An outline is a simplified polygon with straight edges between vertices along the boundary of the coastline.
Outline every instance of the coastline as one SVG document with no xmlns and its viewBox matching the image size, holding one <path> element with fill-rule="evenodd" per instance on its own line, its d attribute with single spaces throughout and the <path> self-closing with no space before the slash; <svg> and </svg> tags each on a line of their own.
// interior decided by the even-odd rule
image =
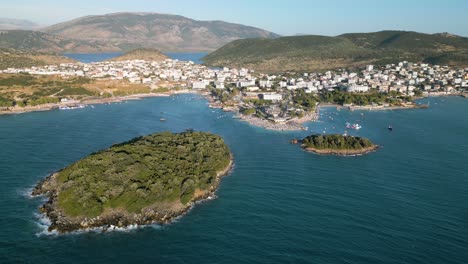
<svg viewBox="0 0 468 264">
<path fill-rule="evenodd" d="M 52 174 L 40 181 L 33 189 L 31 193 L 32 197 L 45 196 L 49 199 L 39 208 L 42 215 L 49 220 L 50 224 L 48 227 L 48 232 L 57 232 L 61 234 L 79 231 L 89 231 L 99 229 L 103 231 L 112 230 L 119 228 L 127 228 L 136 226 L 156 224 L 168 224 L 190 211 L 196 204 L 204 201 L 213 199 L 223 177 L 229 175 L 234 166 L 234 161 L 231 153 L 229 163 L 226 168 L 216 174 L 216 182 L 206 190 L 196 192 L 192 200 L 185 205 L 179 204 L 173 209 L 169 209 L 158 211 L 150 207 L 143 209 L 141 213 L 129 213 L 122 209 L 111 209 L 98 216 L 92 218 L 84 217 L 67 217 L 57 205 L 58 192 L 53 189 L 58 172 Z"/>
<path fill-rule="evenodd" d="M 410 105 L 394 106 L 386 106 L 388 107 L 382 106 L 351 106 L 347 107 L 350 111 L 359 110 L 377 111 L 394 110 L 398 110 L 417 109 L 425 109 L 429 107 L 428 105 L 412 104 L 408 104 Z"/>
<path fill-rule="evenodd" d="M 167 97 L 178 94 L 199 94 L 199 91 L 187 90 L 176 90 L 168 92 L 160 93 L 136 94 L 124 96 L 105 98 L 93 98 L 85 99 L 81 101 L 68 102 L 60 103 L 44 104 L 36 106 L 16 107 L 9 108 L 9 110 L 0 110 L 0 115 L 18 114 L 34 112 L 48 111 L 56 109 L 60 107 L 78 105 L 76 104 L 85 105 L 89 105 L 117 103 L 126 101 L 135 100 L 139 100 L 144 98 L 155 97 Z"/>
<path fill-rule="evenodd" d="M 347 150 L 327 149 L 318 149 L 310 147 L 301 146 L 305 151 L 310 152 L 321 155 L 325 155 L 346 156 L 351 156 L 364 155 L 375 151 L 380 147 L 377 145 L 373 145 L 373 146 L 366 148 L 355 150 Z"/>
<path fill-rule="evenodd" d="M 239 119 L 248 123 L 251 125 L 263 128 L 268 130 L 283 131 L 294 131 L 307 130 L 308 128 L 303 126 L 302 124 L 309 121 L 316 121 L 318 118 L 312 115 L 306 118 L 306 117 L 299 120 L 292 120 L 287 122 L 277 123 L 272 122 L 268 120 L 252 116 L 246 116 L 239 113 Z"/>
</svg>

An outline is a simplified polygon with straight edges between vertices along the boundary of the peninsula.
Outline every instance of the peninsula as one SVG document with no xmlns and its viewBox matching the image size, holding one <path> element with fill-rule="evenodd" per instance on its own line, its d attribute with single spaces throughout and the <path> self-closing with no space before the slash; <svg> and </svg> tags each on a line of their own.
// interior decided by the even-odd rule
<svg viewBox="0 0 468 264">
<path fill-rule="evenodd" d="M 228 172 L 232 165 L 232 156 L 229 149 L 221 137 L 209 133 L 188 131 L 180 133 L 163 132 L 133 139 L 92 154 L 85 158 L 49 176 L 34 188 L 32 195 L 47 195 L 48 201 L 39 209 L 52 221 L 48 231 L 69 232 L 82 229 L 124 227 L 132 225 L 144 225 L 154 223 L 167 223 L 188 211 L 195 202 L 212 196 L 220 182 L 220 178 Z"/>
<path fill-rule="evenodd" d="M 334 155 L 345 156 L 349 156 L 365 154 L 376 150 L 378 146 L 374 144 L 369 140 L 365 138 L 334 134 L 330 135 L 314 135 L 308 136 L 302 140 L 301 147 L 308 151 L 319 154 Z"/>
</svg>

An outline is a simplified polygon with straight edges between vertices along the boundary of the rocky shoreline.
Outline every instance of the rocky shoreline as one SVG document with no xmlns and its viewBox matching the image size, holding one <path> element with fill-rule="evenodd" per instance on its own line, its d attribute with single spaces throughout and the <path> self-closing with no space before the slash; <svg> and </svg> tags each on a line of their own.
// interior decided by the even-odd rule
<svg viewBox="0 0 468 264">
<path fill-rule="evenodd" d="M 327 149 L 318 149 L 309 147 L 301 146 L 305 151 L 310 152 L 321 155 L 325 155 L 346 156 L 352 156 L 363 155 L 376 151 L 379 147 L 378 145 L 374 145 L 374 146 L 366 148 L 361 149 L 351 150 Z"/>
<path fill-rule="evenodd" d="M 429 107 L 428 105 L 416 104 L 407 104 L 409 105 L 397 106 L 385 106 L 387 107 L 381 106 L 349 106 L 348 109 L 352 111 L 357 110 L 363 110 L 376 111 L 393 110 L 397 110 L 416 109 L 425 109 Z"/>
<path fill-rule="evenodd" d="M 197 193 L 190 202 L 185 205 L 180 204 L 176 206 L 171 210 L 159 210 L 154 207 L 150 207 L 143 209 L 141 213 L 129 213 L 123 209 L 114 209 L 107 211 L 101 215 L 93 218 L 83 217 L 69 217 L 64 214 L 62 209 L 58 206 L 58 191 L 53 187 L 56 187 L 56 179 L 58 172 L 50 175 L 37 184 L 31 193 L 33 197 L 41 196 L 45 196 L 49 199 L 39 209 L 50 221 L 49 232 L 56 231 L 60 233 L 67 233 L 75 231 L 96 229 L 101 228 L 105 231 L 109 229 L 118 228 L 123 228 L 136 225 L 167 224 L 186 213 L 198 202 L 209 199 L 213 197 L 221 181 L 221 178 L 229 173 L 233 167 L 234 162 L 231 155 L 230 163 L 225 169 L 217 173 L 216 181 L 208 190 L 204 190 Z"/>
</svg>

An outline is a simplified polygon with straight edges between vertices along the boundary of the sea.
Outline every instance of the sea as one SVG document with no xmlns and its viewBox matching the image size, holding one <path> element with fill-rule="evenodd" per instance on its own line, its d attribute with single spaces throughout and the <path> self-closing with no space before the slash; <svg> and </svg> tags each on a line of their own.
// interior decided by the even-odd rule
<svg viewBox="0 0 468 264">
<path fill-rule="evenodd" d="M 0 263 L 304 263 L 387 263 L 468 264 L 468 100 L 460 97 L 442 97 L 422 99 L 421 103 L 430 103 L 429 109 L 374 111 L 351 111 L 329 107 L 321 109 L 319 121 L 307 123 L 308 131 L 288 132 L 270 131 L 233 118 L 232 114 L 208 107 L 206 99 L 195 94 L 143 99 L 66 111 L 57 110 L 0 116 Z M 35 184 L 48 175 L 96 151 L 139 136 L 162 131 L 180 132 L 189 129 L 212 132 L 222 136 L 234 155 L 235 165 L 230 174 L 223 179 L 214 199 L 197 204 L 191 211 L 170 224 L 143 226 L 108 232 L 99 231 L 59 234 L 47 232 L 48 221 L 37 210 L 45 198 L 32 198 L 30 193 Z M 306 152 L 289 143 L 291 139 L 304 137 L 313 133 L 344 133 L 346 122 L 359 123 L 363 129 L 347 133 L 368 138 L 382 147 L 377 152 L 362 156 L 348 157 L 322 156 Z M 92 57 L 101 55 L 88 55 L 87 60 L 99 60 Z M 393 131 L 386 129 L 391 124 Z"/>
</svg>

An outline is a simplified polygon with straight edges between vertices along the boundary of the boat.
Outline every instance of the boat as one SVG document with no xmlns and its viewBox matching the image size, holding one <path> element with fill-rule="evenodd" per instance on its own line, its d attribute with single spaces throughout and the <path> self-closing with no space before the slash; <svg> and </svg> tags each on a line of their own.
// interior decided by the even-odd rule
<svg viewBox="0 0 468 264">
<path fill-rule="evenodd" d="M 389 131 L 393 131 L 393 127 L 390 125 L 389 124 L 388 129 Z"/>
<path fill-rule="evenodd" d="M 356 124 L 352 124 L 348 122 L 346 124 L 346 128 L 349 129 L 351 129 L 358 130 L 362 128 L 362 126 L 357 123 Z"/>
<path fill-rule="evenodd" d="M 67 110 L 80 109 L 85 108 L 85 105 L 80 104 L 78 105 L 62 106 L 59 107 L 59 110 Z"/>
<path fill-rule="evenodd" d="M 161 123 L 162 122 L 166 121 L 166 119 L 164 118 L 160 118 Z"/>
</svg>

